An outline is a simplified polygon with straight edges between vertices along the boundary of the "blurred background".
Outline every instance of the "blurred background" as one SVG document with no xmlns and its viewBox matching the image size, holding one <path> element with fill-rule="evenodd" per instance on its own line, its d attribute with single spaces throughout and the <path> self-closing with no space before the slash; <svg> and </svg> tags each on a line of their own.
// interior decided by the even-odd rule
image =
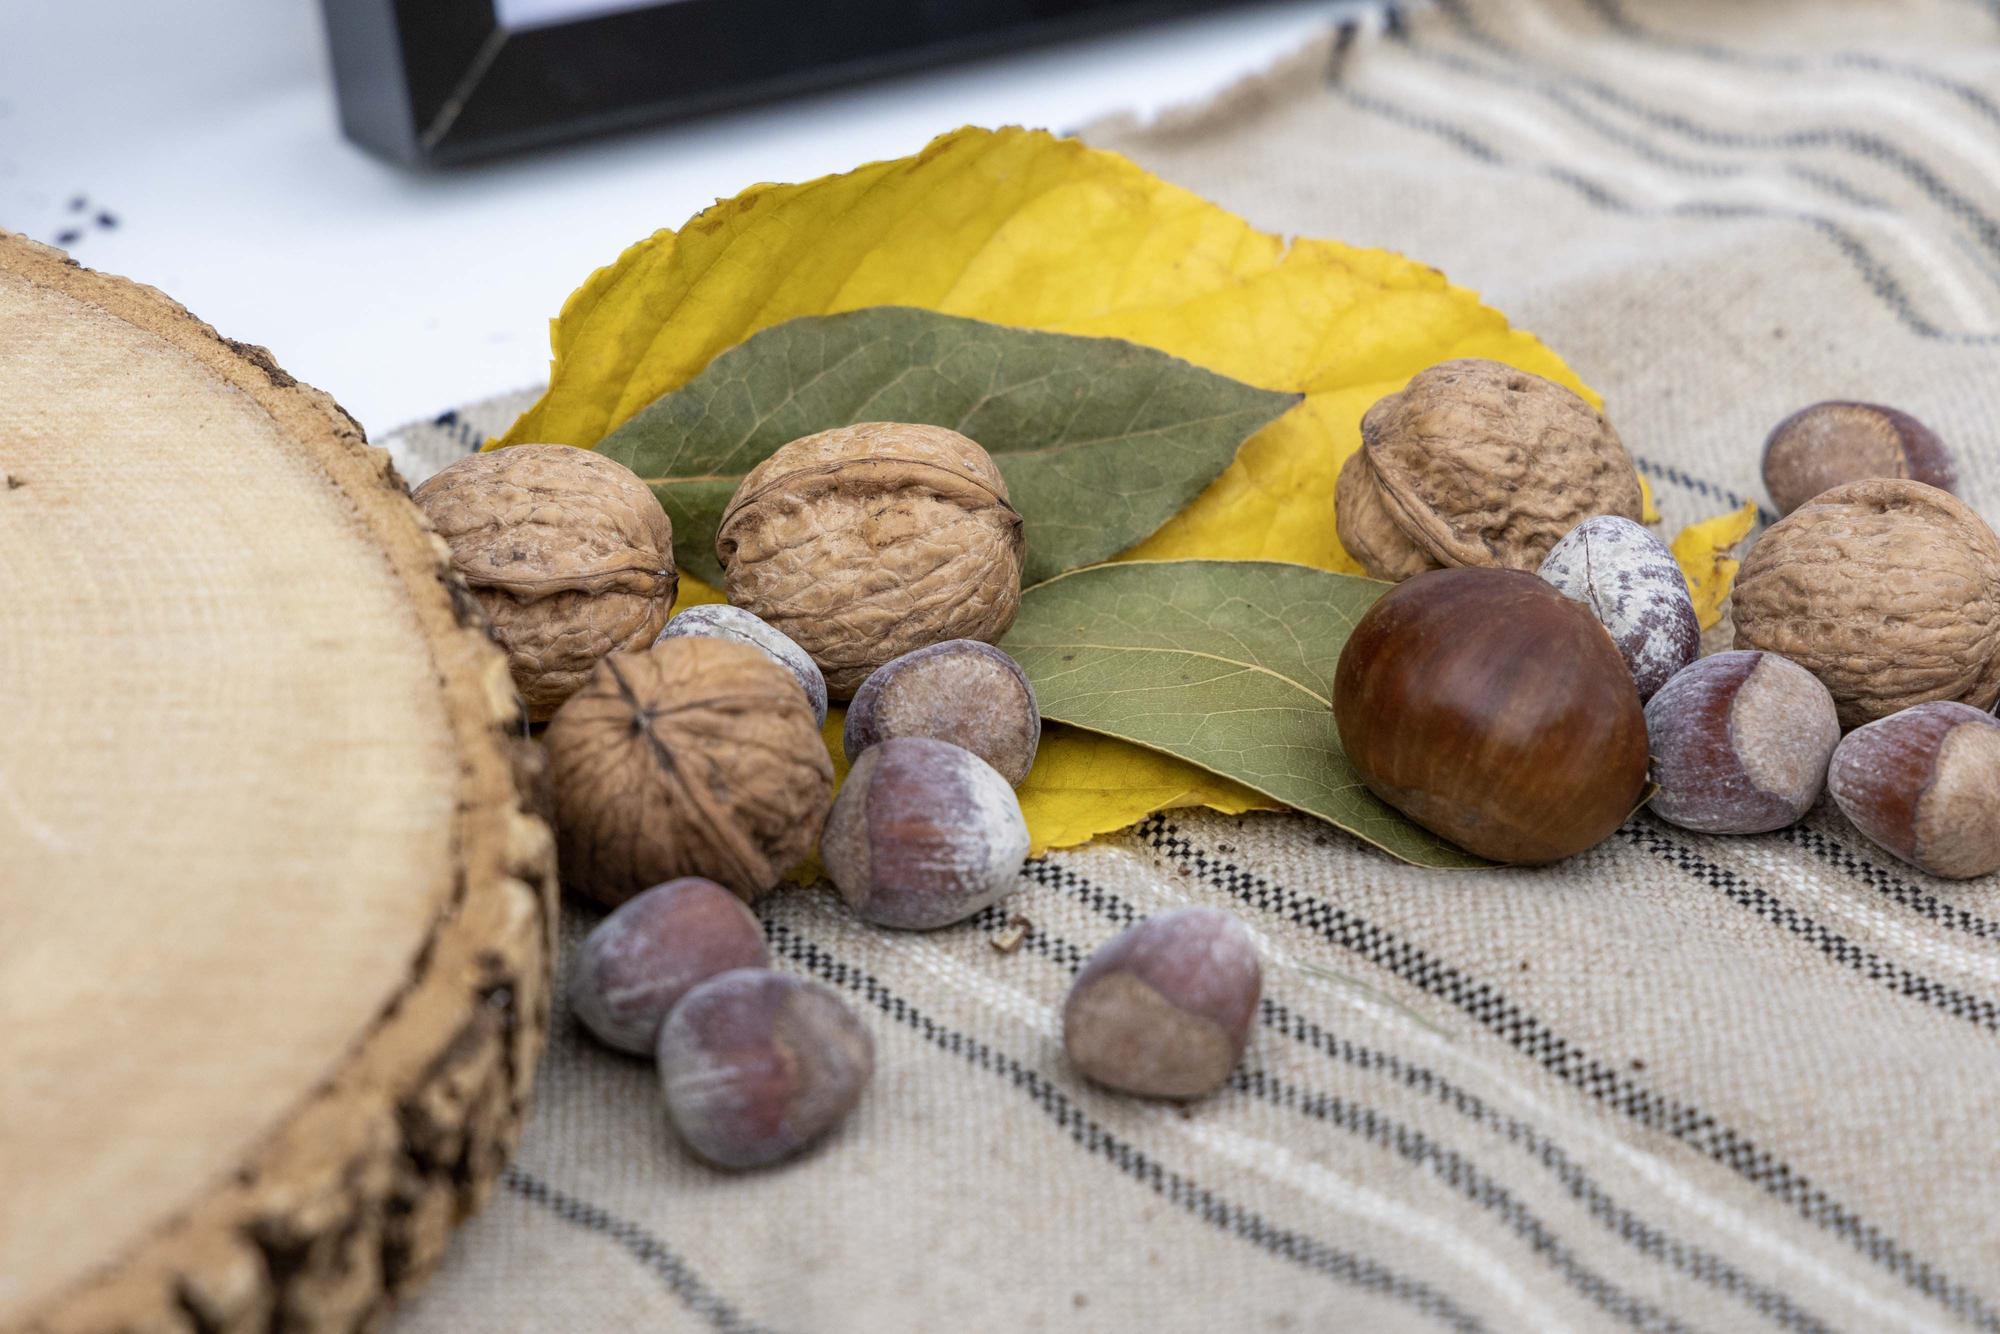
<svg viewBox="0 0 2000 1334">
<path fill-rule="evenodd" d="M 343 137 L 325 17 L 317 0 L 0 0 L 0 225 L 65 248 L 82 263 L 159 286 L 229 336 L 268 345 L 291 372 L 335 395 L 374 436 L 449 406 L 540 381 L 547 372 L 547 322 L 582 278 L 633 242 L 759 180 L 795 181 L 918 150 L 933 135 L 966 123 L 1071 129 L 1125 110 L 1143 116 L 1207 93 L 1270 64 L 1356 5 L 1338 0 L 1239 2 L 1050 43 L 1007 42 L 990 54 L 455 166 L 412 169 Z M 520 24 L 567 20 L 578 9 L 633 8 L 594 0 L 499 0 Z M 871 0 L 862 9 L 904 8 L 950 25 L 953 5 Z M 461 89 L 494 64 L 478 42 L 459 54 Z M 852 8 L 788 0 L 803 22 Z M 465 0 L 405 0 L 406 9 L 441 14 Z M 367 0 L 386 15 L 393 0 Z"/>
</svg>

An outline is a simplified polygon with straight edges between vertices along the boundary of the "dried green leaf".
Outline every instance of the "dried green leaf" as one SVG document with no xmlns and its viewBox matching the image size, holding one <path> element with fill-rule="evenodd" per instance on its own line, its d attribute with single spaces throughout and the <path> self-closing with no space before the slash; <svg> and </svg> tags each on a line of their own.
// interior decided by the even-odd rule
<svg viewBox="0 0 2000 1334">
<path fill-rule="evenodd" d="M 1430 867 L 1465 867 L 1485 864 L 1406 820 L 1363 787 L 1342 749 L 1330 705 L 1339 655 L 1355 622 L 1390 585 L 1302 566 L 1274 562 L 1182 560 L 1105 564 L 1061 576 L 1026 591 L 1019 619 L 1001 646 L 1017 658 L 1034 683 L 1044 717 L 1176 756 L 1344 829 L 1406 861 Z"/>
<path fill-rule="evenodd" d="M 1151 535 L 1229 466 L 1242 442 L 1299 402 L 1302 396 L 1247 386 L 1155 349 L 1120 340 L 1024 330 L 912 308 L 879 307 L 843 314 L 795 319 L 765 330 L 717 357 L 687 385 L 641 410 L 596 446 L 646 479 L 673 520 L 680 566 L 710 583 L 720 580 L 713 535 L 740 477 L 779 447 L 806 434 L 864 421 L 901 421 L 945 426 L 964 433 L 992 453 L 1027 524 L 1029 582 L 1108 558 Z"/>
</svg>

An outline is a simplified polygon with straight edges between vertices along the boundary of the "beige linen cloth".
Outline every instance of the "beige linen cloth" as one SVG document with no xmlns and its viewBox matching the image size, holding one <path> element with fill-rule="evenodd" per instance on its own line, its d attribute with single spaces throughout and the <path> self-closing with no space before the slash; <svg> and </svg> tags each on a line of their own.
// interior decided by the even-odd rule
<svg viewBox="0 0 2000 1334">
<path fill-rule="evenodd" d="M 1174 814 L 1029 866 L 1008 908 L 1035 924 L 1017 953 L 996 951 L 1000 912 L 936 934 L 890 934 L 856 925 L 829 891 L 783 893 L 764 909 L 781 966 L 825 982 L 865 1016 L 878 1042 L 879 1073 L 858 1113 L 822 1150 L 779 1170 L 732 1178 L 695 1165 L 670 1138 L 648 1064 L 597 1049 L 560 1015 L 519 1161 L 429 1288 L 396 1318 L 398 1334 L 525 1330 L 1014 1331 L 2000 1329 L 2000 883 L 1939 883 L 1885 857 L 1824 806 L 1794 830 L 1746 839 L 1696 837 L 1641 814 L 1600 848 L 1547 871 L 1445 874 L 1412 870 L 1304 817 Z M 1760 494 L 1758 446 L 1780 416 L 1826 396 L 1880 399 L 1917 412 L 1957 448 L 1970 501 L 2000 517 L 2000 16 L 1973 1 L 1640 4 L 1640 0 L 1465 0 L 1344 27 L 1268 76 L 1158 125 L 1096 127 L 1085 135 L 1276 230 L 1394 248 L 1435 264 L 1547 339 L 1602 392 L 1673 528 Z M 1129 922 L 1187 902 L 1226 906 L 1251 925 L 1267 963 L 1266 1001 L 1243 1069 L 1222 1093 L 1186 1108 L 1111 1096 L 1083 1083 L 1061 1056 L 1057 1010 L 1080 959 Z M 417 476 L 512 420 L 521 396 L 456 412 L 389 442 Z M 572 945 L 597 914 L 570 910 Z"/>
</svg>

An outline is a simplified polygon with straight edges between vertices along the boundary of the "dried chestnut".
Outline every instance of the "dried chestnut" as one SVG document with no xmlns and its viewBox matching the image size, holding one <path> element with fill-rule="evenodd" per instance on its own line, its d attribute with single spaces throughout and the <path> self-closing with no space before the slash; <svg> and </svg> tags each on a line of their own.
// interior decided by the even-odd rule
<svg viewBox="0 0 2000 1334">
<path fill-rule="evenodd" d="M 1683 573 L 1669 548 L 1640 524 L 1619 516 L 1596 516 L 1577 526 L 1550 551 L 1537 573 L 1564 594 L 1588 606 L 1611 635 L 1630 669 L 1642 700 L 1648 699 L 1676 673 L 1700 656 L 1701 629 Z"/>
<path fill-rule="evenodd" d="M 1780 653 L 1815 674 L 1832 692 L 1843 728 L 1852 728 L 1929 700 L 1954 700 L 1987 710 L 2000 698 L 2000 540 L 1978 515 L 1945 491 L 1913 481 L 1865 480 L 1824 492 L 1766 531 L 1745 559 L 1733 594 L 1735 647 Z"/>
<path fill-rule="evenodd" d="M 815 662 L 796 643 L 748 611 L 725 604 L 697 604 L 675 615 L 660 632 L 655 642 L 686 636 L 726 639 L 758 649 L 793 673 L 805 692 L 819 722 L 824 725 L 828 710 L 827 685 Z"/>
<path fill-rule="evenodd" d="M 607 656 L 584 687 L 559 711 L 546 736 L 555 802 L 560 871 L 566 887 L 613 907 L 653 884 L 693 874 L 715 880 L 747 899 L 757 898 L 809 853 L 832 798 L 832 764 L 810 706 L 792 674 L 758 649 L 729 641 L 692 636 L 667 640 L 643 652 Z"/>
<path fill-rule="evenodd" d="M 1889 852 L 1931 874 L 1947 878 L 1971 878 L 2000 870 L 2000 719 L 1960 703 L 1938 701 L 1918 705 L 1852 731 L 1835 750 L 1827 784 L 1837 804 L 1862 833 Z"/>
<path fill-rule="evenodd" d="M 560 445 L 521 445 L 462 458 L 425 481 L 412 495 L 451 550 L 453 566 L 483 605 L 532 720 L 546 722 L 609 652 L 647 646 L 665 623 L 678 587 L 670 522 L 648 487 L 625 466 L 591 451 Z"/>
<path fill-rule="evenodd" d="M 1840 731 L 1834 701 L 1823 685 L 1805 669 L 1775 654 L 1734 650 L 1702 659 L 1675 676 L 1645 707 L 1657 790 L 1650 803 L 1655 814 L 1675 825 L 1709 834 L 1752 834 L 1782 828 L 1800 820 L 1819 798 Z"/>
<path fill-rule="evenodd" d="M 1643 497 L 1631 459 L 1606 418 L 1578 396 L 1556 383 L 1492 360 L 1461 359 L 1432 366 L 1370 408 L 1361 423 L 1362 445 L 1344 464 L 1336 488 L 1336 520 L 1341 543 L 1375 578 L 1403 579 L 1426 569 L 1465 566 L 1496 566 L 1533 571 L 1559 539 L 1590 515 L 1613 514 L 1639 520 Z"/>
<path fill-rule="evenodd" d="M 1779 423 L 1768 436 L 1763 453 L 1763 474 L 1773 505 L 1784 516 L 1831 488 L 1867 478 L 1909 479 L 1952 492 L 1958 480 L 1953 458 L 1936 434 L 1910 414 L 1883 405 L 1846 401 L 1827 401 L 1801 409 Z"/>
<path fill-rule="evenodd" d="M 591 931 L 571 960 L 568 994 L 578 1019 L 601 1041 L 619 1050 L 651 1055 L 661 1022 L 679 999 L 697 983 L 731 969 L 765 967 L 770 959 L 761 924 L 736 895 L 707 879 L 689 877 L 653 887 L 621 905 Z"/>
<path fill-rule="evenodd" d="M 848 904 L 866 921 L 895 928 L 931 929 L 959 922 L 1004 897 L 1015 885 L 1029 848 L 1029 834 L 1015 794 L 1005 778 L 970 751 L 930 738 L 902 736 L 865 750 L 849 773 L 825 825 L 820 851 L 826 870 Z"/>
<path fill-rule="evenodd" d="M 747 475 L 723 515 L 716 540 L 728 597 L 801 645 L 820 667 L 833 698 L 845 700 L 878 666 L 914 648 L 957 637 L 994 642 L 1010 627 L 1018 610 L 1025 543 L 1020 515 L 1010 505 L 1006 483 L 986 451 L 963 435 L 942 427 L 897 423 L 865 423 L 822 432 L 784 445 Z"/>
<path fill-rule="evenodd" d="M 1261 967 L 1249 932 L 1235 916 L 1215 908 L 1193 907 L 1158 913 L 1124 932 L 1093 953 L 1074 981 L 1064 1009 L 1064 1045 L 1070 1060 L 1089 1078 L 1108 1087 L 1140 1095 L 1183 1099 L 1203 1096 L 1221 1085 L 1242 1057 L 1261 993 Z"/>
<path fill-rule="evenodd" d="M 1017 662 L 1007 654 L 985 643 L 960 639 L 920 648 L 893 660 L 873 672 L 854 695 L 846 716 L 843 745 L 850 762 L 871 746 L 898 736 L 922 736 L 953 743 L 979 756 L 1017 786 L 1031 769 L 1040 737 L 1041 721 L 1033 688 Z"/>
<path fill-rule="evenodd" d="M 1391 589 L 1359 620 L 1335 670 L 1334 712 L 1342 744 L 1358 776 L 1378 797 L 1420 825 L 1478 855 L 1503 862 L 1536 863 L 1557 860 L 1592 847 L 1616 829 L 1638 804 L 1647 778 L 1646 725 L 1637 692 L 1617 646 L 1589 611 L 1529 572 L 1471 567 L 1424 573 Z"/>
<path fill-rule="evenodd" d="M 660 1028 L 656 1054 L 670 1121 L 687 1146 L 708 1163 L 733 1170 L 764 1166 L 794 1154 L 834 1128 L 857 1104 L 873 1072 L 873 1042 L 866 1028 L 840 998 L 821 984 L 762 969 L 738 969 L 706 980 L 687 993 Z"/>
</svg>

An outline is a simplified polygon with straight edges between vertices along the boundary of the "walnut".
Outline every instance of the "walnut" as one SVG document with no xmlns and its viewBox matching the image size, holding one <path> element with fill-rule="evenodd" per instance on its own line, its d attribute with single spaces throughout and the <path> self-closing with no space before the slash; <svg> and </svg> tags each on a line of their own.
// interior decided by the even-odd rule
<svg viewBox="0 0 2000 1334">
<path fill-rule="evenodd" d="M 706 876 L 750 901 L 771 888 L 814 847 L 832 799 L 832 765 L 809 701 L 790 672 L 756 648 L 726 640 L 692 636 L 668 639 L 643 652 L 618 652 L 603 658 L 584 686 L 559 710 L 546 735 L 554 788 L 560 869 L 565 886 L 607 906 L 615 906 L 656 884 L 685 876 Z"/>
<path fill-rule="evenodd" d="M 1336 514 L 1339 542 L 1373 577 L 1397 582 L 1438 567 L 1397 524 L 1364 449 L 1356 450 L 1339 472 L 1336 487 Z"/>
<path fill-rule="evenodd" d="M 1968 507 L 1945 491 L 1914 481 L 1881 479 L 1855 482 L 1824 492 L 1766 531 L 1741 568 L 1734 595 L 1735 645 L 1778 653 L 1811 670 L 1833 694 L 1843 728 L 1853 728 L 1929 700 L 1955 700 L 1986 711 L 2000 698 L 2000 538 Z"/>
<path fill-rule="evenodd" d="M 1345 462 L 1337 484 L 1337 521 L 1342 544 L 1375 577 L 1398 581 L 1434 567 L 1496 566 L 1534 571 L 1556 542 L 1586 517 L 1603 514 L 1642 518 L 1642 496 L 1632 461 L 1609 422 L 1574 393 L 1550 381 L 1493 361 L 1466 359 L 1442 363 L 1417 374 L 1403 391 L 1379 400 L 1362 418 L 1362 447 Z"/>
<path fill-rule="evenodd" d="M 867 423 L 822 432 L 786 444 L 748 474 L 725 512 L 716 539 L 729 600 L 759 616 L 805 649 L 823 671 L 831 697 L 846 700 L 877 667 L 913 649 L 948 639 L 999 640 L 1018 612 L 1024 544 L 1021 516 L 1010 506 L 1006 484 L 984 449 L 955 431 L 927 425 Z"/>
<path fill-rule="evenodd" d="M 678 587 L 670 521 L 647 486 L 626 467 L 595 452 L 559 445 L 523 445 L 469 456 L 440 471 L 417 488 L 413 496 L 451 549 L 453 566 L 480 599 L 499 643 L 507 650 L 512 676 L 533 721 L 547 721 L 608 652 L 647 645 L 665 624 Z"/>
</svg>

